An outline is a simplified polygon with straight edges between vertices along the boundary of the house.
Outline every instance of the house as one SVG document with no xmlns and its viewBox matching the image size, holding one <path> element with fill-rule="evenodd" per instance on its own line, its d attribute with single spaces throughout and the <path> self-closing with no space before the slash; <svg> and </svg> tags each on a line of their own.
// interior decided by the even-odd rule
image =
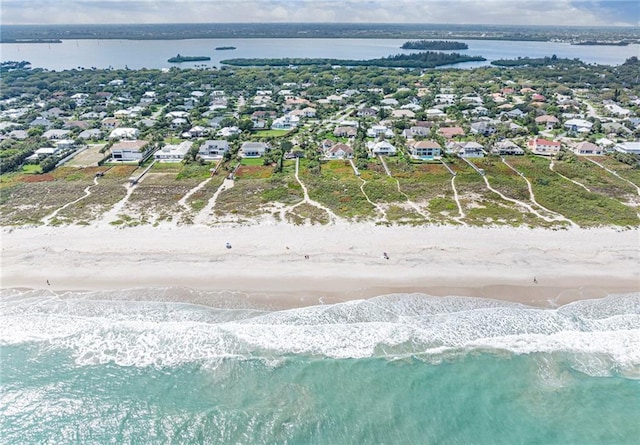
<svg viewBox="0 0 640 445">
<path fill-rule="evenodd" d="M 221 159 L 225 153 L 229 151 L 229 143 L 225 140 L 206 140 L 199 148 L 198 155 L 200 155 L 203 160 L 207 161 Z"/>
<path fill-rule="evenodd" d="M 197 138 L 202 137 L 208 134 L 208 129 L 204 127 L 200 126 L 195 126 L 190 129 L 182 134 L 183 139 L 184 138 Z"/>
<path fill-rule="evenodd" d="M 380 141 L 376 142 L 368 142 L 367 146 L 370 152 L 373 156 L 385 155 L 392 156 L 396 154 L 396 147 L 387 141 Z"/>
<path fill-rule="evenodd" d="M 604 105 L 605 109 L 609 112 L 609 114 L 620 116 L 627 116 L 631 114 L 631 111 L 627 109 L 623 108 L 617 104 L 613 102 L 608 102 Z"/>
<path fill-rule="evenodd" d="M 392 115 L 393 118 L 408 118 L 412 119 L 415 118 L 415 114 L 413 111 L 406 109 L 396 109 L 398 110 L 393 110 Z"/>
<path fill-rule="evenodd" d="M 345 137 L 352 138 L 356 137 L 357 133 L 357 128 L 349 126 L 340 126 L 336 128 L 335 127 L 333 134 L 337 137 Z"/>
<path fill-rule="evenodd" d="M 250 157 L 254 158 L 263 156 L 267 150 L 268 151 L 269 147 L 266 143 L 260 142 L 252 142 L 248 141 L 243 143 L 239 151 L 239 156 L 248 158 Z"/>
<path fill-rule="evenodd" d="M 625 142 L 616 144 L 613 148 L 617 151 L 623 153 L 633 154 L 640 155 L 640 141 L 635 141 L 633 142 Z"/>
<path fill-rule="evenodd" d="M 114 144 L 111 148 L 112 161 L 131 162 L 140 161 L 148 151 L 150 148 L 149 142 L 144 140 L 129 140 L 125 141 L 121 141 Z"/>
<path fill-rule="evenodd" d="M 315 108 L 311 107 L 307 107 L 303 109 L 302 108 L 303 115 L 304 117 L 309 118 L 315 118 L 316 116 L 317 111 Z"/>
<path fill-rule="evenodd" d="M 390 129 L 383 125 L 373 125 L 372 127 L 367 130 L 366 135 L 369 137 L 378 137 L 382 136 L 387 137 L 393 137 L 394 135 L 393 130 Z"/>
<path fill-rule="evenodd" d="M 564 127 L 570 132 L 577 133 L 589 133 L 593 125 L 591 122 L 581 119 L 569 119 L 564 123 Z"/>
<path fill-rule="evenodd" d="M 495 126 L 490 123 L 485 121 L 475 122 L 470 125 L 470 130 L 472 134 L 477 134 L 485 136 L 489 136 L 495 134 L 496 130 Z"/>
<path fill-rule="evenodd" d="M 289 114 L 274 120 L 271 126 L 272 129 L 289 130 L 297 127 L 301 119 L 297 116 Z"/>
<path fill-rule="evenodd" d="M 181 129 L 186 126 L 189 125 L 189 121 L 187 119 L 183 118 L 175 118 L 171 120 L 171 128 L 174 129 Z"/>
<path fill-rule="evenodd" d="M 51 140 L 58 140 L 66 138 L 70 133 L 70 130 L 52 129 L 44 132 L 42 135 L 43 138 Z"/>
<path fill-rule="evenodd" d="M 361 117 L 373 117 L 377 116 L 377 110 L 373 108 L 367 107 L 359 109 L 356 116 Z"/>
<path fill-rule="evenodd" d="M 398 105 L 398 101 L 396 99 L 392 98 L 386 98 L 380 101 L 381 105 L 388 106 L 396 106 Z"/>
<path fill-rule="evenodd" d="M 590 142 L 579 142 L 573 149 L 573 153 L 580 155 L 600 155 L 604 154 L 604 149 L 597 145 Z"/>
<path fill-rule="evenodd" d="M 438 119 L 443 117 L 447 115 L 441 110 L 436 108 L 430 108 L 425 111 L 426 116 L 430 119 Z"/>
<path fill-rule="evenodd" d="M 416 159 L 430 160 L 440 158 L 441 156 L 442 147 L 438 143 L 434 141 L 415 141 L 409 145 L 410 151 L 411 156 Z"/>
<path fill-rule="evenodd" d="M 137 138 L 139 134 L 139 129 L 134 128 L 121 127 L 123 128 L 114 128 L 109 135 L 108 139 L 127 139 L 132 140 Z"/>
<path fill-rule="evenodd" d="M 538 125 L 544 125 L 548 131 L 556 127 L 559 123 L 559 121 L 555 116 L 551 115 L 542 115 L 544 116 L 539 116 L 535 118 L 535 123 Z"/>
<path fill-rule="evenodd" d="M 93 139 L 97 140 L 101 138 L 102 136 L 102 132 L 98 129 L 89 129 L 81 132 L 78 136 L 81 139 Z"/>
<path fill-rule="evenodd" d="M 430 135 L 430 128 L 425 126 L 415 126 L 403 130 L 402 135 L 404 137 L 407 139 L 413 139 L 416 137 L 426 137 Z"/>
<path fill-rule="evenodd" d="M 46 118 L 42 117 L 38 117 L 29 123 L 29 127 L 33 127 L 40 126 L 47 128 L 50 128 L 53 124 L 51 121 Z"/>
<path fill-rule="evenodd" d="M 225 127 L 220 129 L 217 133 L 218 136 L 224 137 L 228 137 L 239 134 L 241 132 L 239 128 L 235 126 L 230 126 L 232 127 Z"/>
<path fill-rule="evenodd" d="M 120 123 L 121 122 L 117 119 L 113 118 L 104 118 L 101 122 L 102 127 L 106 129 L 113 129 L 118 127 Z"/>
<path fill-rule="evenodd" d="M 28 135 L 28 132 L 24 130 L 12 130 L 12 131 L 8 133 L 8 137 L 12 139 L 19 140 L 23 140 L 27 139 Z"/>
<path fill-rule="evenodd" d="M 561 143 L 559 142 L 538 138 L 534 138 L 527 143 L 529 149 L 535 154 L 552 156 L 558 153 L 561 147 Z"/>
<path fill-rule="evenodd" d="M 189 151 L 194 142 L 188 141 L 184 141 L 178 145 L 168 144 L 164 146 L 159 150 L 154 153 L 154 160 L 161 162 L 179 162 L 183 160 L 185 156 Z"/>
<path fill-rule="evenodd" d="M 56 141 L 55 144 L 56 148 L 60 150 L 64 150 L 73 148 L 75 145 L 75 141 L 71 139 L 61 139 L 63 140 Z"/>
<path fill-rule="evenodd" d="M 524 155 L 524 150 L 510 140 L 506 139 L 493 144 L 495 145 L 491 150 L 492 154 L 503 156 L 508 155 Z"/>
<path fill-rule="evenodd" d="M 438 129 L 438 133 L 444 137 L 448 139 L 450 139 L 454 137 L 455 136 L 463 136 L 464 134 L 464 130 L 460 127 L 442 127 Z"/>
<path fill-rule="evenodd" d="M 324 151 L 325 157 L 329 159 L 349 159 L 353 158 L 353 149 L 349 145 L 342 143 L 337 143 L 332 146 Z"/>
<path fill-rule="evenodd" d="M 35 158 L 39 158 L 38 159 L 57 154 L 61 149 L 57 147 L 41 147 L 34 151 Z"/>
<path fill-rule="evenodd" d="M 480 144 L 476 142 L 471 141 L 462 144 L 457 152 L 458 156 L 465 158 L 479 158 L 484 157 L 484 147 Z"/>
</svg>

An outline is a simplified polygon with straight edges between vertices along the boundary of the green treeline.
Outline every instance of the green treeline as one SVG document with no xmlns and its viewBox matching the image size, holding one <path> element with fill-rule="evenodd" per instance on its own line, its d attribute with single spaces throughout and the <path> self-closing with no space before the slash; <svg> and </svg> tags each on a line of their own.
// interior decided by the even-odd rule
<svg viewBox="0 0 640 445">
<path fill-rule="evenodd" d="M 169 61 L 167 62 L 174 63 L 190 62 L 201 61 L 207 61 L 211 60 L 211 58 L 207 56 L 181 56 L 179 53 L 178 55 L 167 60 Z"/>
<path fill-rule="evenodd" d="M 573 59 L 563 58 L 558 58 L 555 54 L 554 56 L 539 58 L 519 57 L 516 59 L 501 59 L 492 61 L 491 64 L 496 66 L 507 67 L 517 67 L 524 66 L 533 67 L 553 65 L 584 65 L 584 62 L 577 58 Z"/>
<path fill-rule="evenodd" d="M 485 61 L 485 58 L 477 56 L 468 56 L 455 53 L 443 53 L 427 51 L 422 53 L 402 54 L 377 59 L 361 60 L 317 58 L 241 58 L 222 60 L 221 63 L 229 65 L 240 66 L 286 66 L 293 65 L 297 66 L 310 65 L 317 65 L 324 66 L 328 65 L 357 66 L 393 67 L 410 68 L 431 68 L 465 62 L 478 61 Z"/>
<path fill-rule="evenodd" d="M 468 45 L 464 43 L 455 41 L 426 40 L 417 40 L 413 41 L 408 41 L 404 43 L 401 47 L 403 49 L 426 50 L 464 50 L 468 49 Z"/>
</svg>

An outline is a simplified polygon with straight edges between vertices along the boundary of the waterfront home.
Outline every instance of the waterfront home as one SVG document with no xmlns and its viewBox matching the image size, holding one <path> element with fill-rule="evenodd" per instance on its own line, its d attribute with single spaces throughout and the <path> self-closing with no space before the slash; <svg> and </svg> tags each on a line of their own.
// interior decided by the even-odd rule
<svg viewBox="0 0 640 445">
<path fill-rule="evenodd" d="M 183 160 L 185 156 L 189 151 L 194 142 L 188 141 L 184 141 L 178 145 L 170 144 L 165 145 L 159 150 L 154 153 L 154 160 L 161 162 L 179 162 Z"/>
<path fill-rule="evenodd" d="M 528 148 L 535 154 L 550 156 L 552 156 L 558 153 L 561 147 L 561 143 L 556 141 L 550 141 L 545 139 L 539 138 L 535 138 L 528 141 Z"/>
<path fill-rule="evenodd" d="M 199 148 L 198 153 L 203 160 L 208 161 L 221 159 L 225 153 L 229 151 L 229 143 L 225 140 L 206 140 Z"/>
<path fill-rule="evenodd" d="M 115 129 L 110 132 L 108 139 L 125 139 L 132 140 L 137 138 L 139 134 L 139 130 L 135 128 L 120 127 Z"/>
<path fill-rule="evenodd" d="M 409 143 L 409 147 L 411 156 L 416 159 L 429 160 L 435 159 L 439 159 L 441 155 L 442 148 L 437 142 L 429 140 L 423 141 L 413 141 Z"/>
<path fill-rule="evenodd" d="M 112 160 L 122 162 L 133 162 L 141 160 L 151 147 L 148 141 L 144 140 L 127 140 L 115 143 L 111 148 Z"/>
<path fill-rule="evenodd" d="M 616 144 L 613 148 L 617 151 L 623 153 L 640 155 L 640 141 L 635 141 L 631 142 L 625 142 Z"/>
<path fill-rule="evenodd" d="M 492 154 L 503 156 L 508 155 L 524 155 L 524 150 L 517 145 L 509 139 L 506 139 L 495 143 L 491 151 Z"/>
<path fill-rule="evenodd" d="M 581 142 L 573 147 L 573 153 L 580 155 L 600 155 L 604 154 L 604 149 L 597 145 L 590 142 Z"/>
<path fill-rule="evenodd" d="M 248 141 L 243 143 L 239 151 L 238 155 L 241 157 L 251 158 L 255 158 L 260 157 L 264 155 L 266 151 L 268 151 L 269 147 L 266 143 L 260 142 L 252 142 Z"/>
<path fill-rule="evenodd" d="M 381 155 L 392 156 L 396 154 L 396 147 L 387 141 L 380 141 L 376 142 L 368 142 L 367 146 L 372 156 L 377 156 Z"/>
<path fill-rule="evenodd" d="M 457 151 L 457 156 L 465 158 L 480 158 L 484 157 L 484 148 L 481 144 L 471 141 L 460 144 L 460 148 Z"/>
<path fill-rule="evenodd" d="M 324 151 L 324 156 L 328 159 L 349 159 L 353 158 L 353 149 L 349 145 L 342 143 L 336 143 Z"/>
</svg>

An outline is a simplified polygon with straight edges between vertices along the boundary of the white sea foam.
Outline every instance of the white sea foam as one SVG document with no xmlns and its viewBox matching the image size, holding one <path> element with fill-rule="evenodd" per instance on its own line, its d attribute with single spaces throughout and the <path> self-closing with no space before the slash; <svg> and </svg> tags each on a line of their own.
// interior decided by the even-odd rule
<svg viewBox="0 0 640 445">
<path fill-rule="evenodd" d="M 583 300 L 555 309 L 541 309 L 508 302 L 462 297 L 431 297 L 417 294 L 384 296 L 373 299 L 273 312 L 244 309 L 222 309 L 179 303 L 115 300 L 97 300 L 84 294 L 69 294 L 62 298 L 47 292 L 1 291 L 0 345 L 33 343 L 47 349 L 63 348 L 71 351 L 79 364 L 115 363 L 130 366 L 172 366 L 191 361 L 211 362 L 229 357 L 270 360 L 290 354 L 304 354 L 337 358 L 437 356 L 475 351 L 506 351 L 517 354 L 548 353 L 570 353 L 573 368 L 592 375 L 616 373 L 632 376 L 640 375 L 640 294 L 615 295 L 599 300 Z"/>
</svg>

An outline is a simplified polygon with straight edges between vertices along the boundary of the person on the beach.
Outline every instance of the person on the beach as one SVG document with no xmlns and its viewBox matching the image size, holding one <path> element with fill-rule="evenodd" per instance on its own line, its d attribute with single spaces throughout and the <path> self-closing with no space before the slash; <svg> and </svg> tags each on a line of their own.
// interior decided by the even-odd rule
<svg viewBox="0 0 640 445">
<path fill-rule="evenodd" d="M 533 282 L 535 284 L 539 283 L 538 282 L 536 277 L 534 275 Z"/>
</svg>

